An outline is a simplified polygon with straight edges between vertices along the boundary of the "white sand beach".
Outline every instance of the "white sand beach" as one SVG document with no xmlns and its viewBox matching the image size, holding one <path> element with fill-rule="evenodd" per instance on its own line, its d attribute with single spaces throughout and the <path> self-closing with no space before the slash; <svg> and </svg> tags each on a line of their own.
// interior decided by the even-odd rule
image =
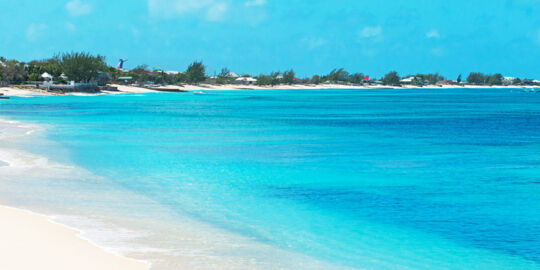
<svg viewBox="0 0 540 270">
<path fill-rule="evenodd" d="M 6 96 L 18 96 L 39 95 L 53 95 L 53 94 L 36 88 L 34 89 L 26 89 L 11 87 L 0 87 L 0 94 L 4 94 Z"/>
<path fill-rule="evenodd" d="M 134 93 L 138 94 L 143 93 L 151 93 L 164 92 L 155 89 L 174 89 L 180 91 L 214 91 L 237 90 L 294 90 L 337 89 L 418 89 L 443 88 L 447 89 L 456 88 L 520 88 L 524 89 L 531 88 L 531 86 L 491 86 L 469 85 L 460 86 L 450 85 L 430 85 L 422 87 L 411 85 L 404 85 L 401 87 L 386 86 L 382 85 L 357 86 L 338 84 L 301 84 L 268 86 L 246 85 L 231 84 L 217 85 L 210 84 L 188 85 L 176 85 L 154 86 L 152 89 L 133 85 L 119 85 L 113 84 L 112 87 L 116 87 L 119 91 L 103 91 L 96 94 L 117 94 Z M 62 95 L 58 93 L 53 93 L 38 89 L 28 88 L 23 89 L 14 87 L 0 87 L 0 92 L 6 96 L 18 96 L 41 95 Z M 97 95 L 92 93 L 68 93 L 74 95 Z"/>
<path fill-rule="evenodd" d="M 0 205 L 0 270 L 19 270 L 52 269 L 56 270 L 91 269 L 112 269 L 141 270 L 149 268 L 146 263 L 118 256 L 107 251 L 78 236 L 80 232 L 53 222 L 46 216 L 35 214 L 28 211 Z M 37 156 L 33 156 L 21 151 L 17 151 L 0 146 L 0 180 L 7 181 L 20 179 L 22 175 L 47 173 L 41 167 L 53 167 L 50 162 Z M 0 120 L 0 140 L 5 141 L 34 132 L 31 126 L 12 121 Z M 0 203 L 4 200 L 0 199 Z"/>
<path fill-rule="evenodd" d="M 88 269 L 113 270 L 129 269 L 138 270 L 148 269 L 145 263 L 117 256 L 106 251 L 77 236 L 78 232 L 74 230 L 52 222 L 46 217 L 18 209 L 0 206 L 0 246 L 0 269 L 19 270 L 51 269 L 58 270 Z"/>
</svg>

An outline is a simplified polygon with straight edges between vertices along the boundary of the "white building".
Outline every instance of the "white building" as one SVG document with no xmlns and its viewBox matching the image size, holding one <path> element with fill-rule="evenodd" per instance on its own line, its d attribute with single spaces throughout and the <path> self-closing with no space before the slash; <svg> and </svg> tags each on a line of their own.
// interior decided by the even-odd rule
<svg viewBox="0 0 540 270">
<path fill-rule="evenodd" d="M 512 84 L 516 78 L 514 77 L 503 77 L 503 83 L 506 84 Z"/>
<path fill-rule="evenodd" d="M 255 78 L 249 77 L 240 77 L 235 80 L 235 81 L 239 83 L 246 84 L 254 84 L 257 80 Z"/>
<path fill-rule="evenodd" d="M 411 83 L 417 78 L 414 76 L 410 76 L 406 77 L 400 80 L 400 82 L 405 83 Z"/>
<path fill-rule="evenodd" d="M 53 79 L 53 76 L 50 74 L 46 72 L 45 72 L 39 76 L 41 77 L 45 80 L 48 81 Z"/>
<path fill-rule="evenodd" d="M 169 75 L 174 76 L 180 73 L 177 71 L 165 71 L 163 72 Z"/>
</svg>

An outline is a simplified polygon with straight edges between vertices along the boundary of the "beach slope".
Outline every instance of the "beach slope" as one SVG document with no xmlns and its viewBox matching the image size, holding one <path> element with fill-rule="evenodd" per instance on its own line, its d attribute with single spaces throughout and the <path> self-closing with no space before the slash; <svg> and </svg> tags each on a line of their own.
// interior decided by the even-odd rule
<svg viewBox="0 0 540 270">
<path fill-rule="evenodd" d="M 47 217 L 35 214 L 22 210 L 0 206 L 0 269 L 21 270 L 41 269 L 70 270 L 74 269 L 83 270 L 89 269 L 112 270 L 120 270 L 124 269 L 143 270 L 148 268 L 145 263 L 120 257 L 107 252 L 85 240 L 77 237 L 78 232 L 61 225 L 50 222 Z"/>
</svg>

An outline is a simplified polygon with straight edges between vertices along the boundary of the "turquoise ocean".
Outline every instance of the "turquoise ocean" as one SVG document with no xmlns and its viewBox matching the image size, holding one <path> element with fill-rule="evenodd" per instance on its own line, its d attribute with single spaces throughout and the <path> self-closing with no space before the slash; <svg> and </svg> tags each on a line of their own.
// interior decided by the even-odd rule
<svg viewBox="0 0 540 270">
<path fill-rule="evenodd" d="M 85 96 L 19 97 L 0 101 L 0 117 L 35 126 L 32 134 L 0 143 L 1 147 L 21 150 L 46 159 L 47 168 L 41 173 L 0 181 L 0 202 L 50 215 L 57 221 L 82 230 L 86 238 L 115 252 L 151 262 L 154 269 L 540 269 L 540 94 L 511 89 L 400 89 L 396 90 L 291 90 L 213 91 Z"/>
</svg>

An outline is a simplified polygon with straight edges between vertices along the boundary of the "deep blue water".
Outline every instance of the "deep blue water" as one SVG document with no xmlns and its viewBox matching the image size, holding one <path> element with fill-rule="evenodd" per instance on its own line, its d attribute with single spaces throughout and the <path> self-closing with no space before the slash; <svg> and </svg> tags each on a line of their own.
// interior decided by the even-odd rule
<svg viewBox="0 0 540 270">
<path fill-rule="evenodd" d="M 0 117 L 50 124 L 47 137 L 65 147 L 70 161 L 131 191 L 141 194 L 178 213 L 275 247 L 300 253 L 342 267 L 379 269 L 540 269 L 540 94 L 506 89 L 424 89 L 420 90 L 330 90 L 216 91 L 203 93 L 125 95 L 82 97 L 75 96 L 16 98 L 0 102 Z"/>
</svg>

